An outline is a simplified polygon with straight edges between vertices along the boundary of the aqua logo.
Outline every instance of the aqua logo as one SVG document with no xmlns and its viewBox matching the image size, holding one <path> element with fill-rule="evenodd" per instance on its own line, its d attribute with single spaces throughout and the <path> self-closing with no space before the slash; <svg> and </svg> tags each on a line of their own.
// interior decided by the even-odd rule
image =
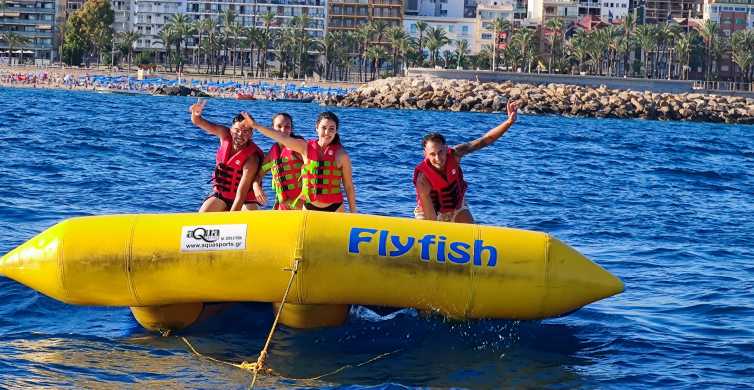
<svg viewBox="0 0 754 390">
<path fill-rule="evenodd" d="M 439 263 L 448 262 L 461 265 L 471 263 L 475 266 L 495 267 L 497 262 L 497 249 L 493 246 L 485 246 L 483 240 L 475 240 L 472 244 L 461 241 L 448 241 L 445 236 L 428 234 L 420 238 L 409 236 L 396 235 L 387 230 L 352 227 L 349 236 L 348 251 L 352 254 L 360 254 L 364 249 L 366 253 L 374 248 L 373 241 L 377 242 L 376 255 L 383 257 L 399 257 L 405 255 L 415 247 L 420 249 L 420 259 L 425 262 L 435 261 Z M 486 257 L 486 263 L 482 258 Z"/>
<path fill-rule="evenodd" d="M 207 229 L 200 227 L 196 228 L 196 229 L 188 231 L 186 237 L 207 242 L 213 242 L 217 241 L 220 235 L 220 229 Z"/>
</svg>

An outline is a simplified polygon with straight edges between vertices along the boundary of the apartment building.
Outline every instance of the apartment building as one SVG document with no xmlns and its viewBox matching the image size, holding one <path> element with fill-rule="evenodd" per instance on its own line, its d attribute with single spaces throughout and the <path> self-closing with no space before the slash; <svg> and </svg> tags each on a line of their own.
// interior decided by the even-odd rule
<svg viewBox="0 0 754 390">
<path fill-rule="evenodd" d="M 601 2 L 600 15 L 602 20 L 608 22 L 616 20 L 625 18 L 628 14 L 630 9 L 630 0 L 602 0 Z"/>
<path fill-rule="evenodd" d="M 321 37 L 325 34 L 326 11 L 326 0 L 187 0 L 187 13 L 192 20 L 211 18 L 217 21 L 222 21 L 222 14 L 231 9 L 236 15 L 236 22 L 246 27 L 255 26 L 259 28 L 264 28 L 264 19 L 260 16 L 269 13 L 275 14 L 275 18 L 270 27 L 273 30 L 283 28 L 290 24 L 293 18 L 304 15 L 308 16 L 308 24 L 306 30 L 310 36 L 317 38 Z"/>
<path fill-rule="evenodd" d="M 578 19 L 580 5 L 579 0 L 528 0 L 528 16 L 531 22 L 538 25 L 544 25 L 549 19 L 556 18 L 562 19 L 566 26 Z"/>
<path fill-rule="evenodd" d="M 469 44 L 470 53 L 473 54 L 478 52 L 475 42 L 477 24 L 475 19 L 465 18 L 431 17 L 427 16 L 406 16 L 403 21 L 404 30 L 413 38 L 419 39 L 419 32 L 416 25 L 417 21 L 424 21 L 431 27 L 440 29 L 445 31 L 446 35 L 451 42 L 444 46 L 440 49 L 440 53 L 446 50 L 455 51 L 458 41 L 463 40 Z"/>
<path fill-rule="evenodd" d="M 381 20 L 389 26 L 401 26 L 403 18 L 403 0 L 329 0 L 327 12 L 327 31 L 352 31 L 358 28 L 358 27 L 371 21 Z M 412 5 L 416 10 L 418 7 L 418 2 L 416 6 Z"/>
<path fill-rule="evenodd" d="M 730 36 L 733 32 L 749 28 L 754 28 L 754 1 L 750 0 L 706 0 L 703 9 L 703 18 L 712 20 L 719 24 L 721 32 L 726 36 Z"/>
<path fill-rule="evenodd" d="M 635 6 L 640 16 L 639 20 L 647 24 L 664 23 L 672 18 L 702 18 L 702 7 L 704 0 L 637 0 Z"/>
<path fill-rule="evenodd" d="M 116 33 L 129 32 L 133 30 L 132 15 L 132 7 L 134 0 L 111 0 L 111 6 L 114 12 L 114 17 L 113 28 Z"/>
<path fill-rule="evenodd" d="M 466 5 L 466 2 L 473 1 L 475 6 L 477 1 L 473 0 L 411 0 L 406 2 L 404 9 L 404 15 L 409 16 L 447 17 L 454 18 L 463 18 Z"/>
<path fill-rule="evenodd" d="M 139 33 L 140 36 L 135 45 L 136 50 L 145 49 L 164 49 L 164 44 L 159 35 L 162 30 L 175 14 L 180 13 L 184 13 L 186 9 L 186 0 L 132 0 L 132 29 Z"/>
<path fill-rule="evenodd" d="M 28 39 L 29 43 L 13 48 L 14 53 L 9 53 L 9 46 L 7 41 L 0 41 L 0 61 L 7 63 L 11 56 L 15 59 L 21 58 L 27 61 L 43 62 L 52 61 L 53 51 L 54 26 L 56 14 L 56 7 L 55 0 L 37 0 L 33 1 L 23 0 L 4 0 L 0 9 L 0 33 L 14 33 Z"/>
<path fill-rule="evenodd" d="M 476 52 L 480 51 L 483 46 L 487 45 L 492 46 L 494 43 L 494 21 L 499 18 L 508 21 L 514 25 L 514 19 L 516 6 L 515 1 L 507 0 L 483 0 L 477 5 L 476 26 L 476 34 L 472 51 Z M 502 34 L 500 31 L 498 34 Z"/>
</svg>

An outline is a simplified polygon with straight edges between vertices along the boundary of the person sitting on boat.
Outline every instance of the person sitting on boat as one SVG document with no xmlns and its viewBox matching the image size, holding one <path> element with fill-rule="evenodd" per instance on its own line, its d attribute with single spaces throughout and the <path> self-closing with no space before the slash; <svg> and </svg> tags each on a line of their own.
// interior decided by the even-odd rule
<svg viewBox="0 0 754 390">
<path fill-rule="evenodd" d="M 214 184 L 212 194 L 207 197 L 198 212 L 236 211 L 241 210 L 257 210 L 258 202 L 251 188 L 265 154 L 260 149 L 252 140 L 252 128 L 246 124 L 244 115 L 239 114 L 234 117 L 230 128 L 210 122 L 202 118 L 202 112 L 206 104 L 206 100 L 201 99 L 190 107 L 192 123 L 204 130 L 209 134 L 216 135 L 221 142 L 216 154 L 216 165 L 212 180 Z"/>
<path fill-rule="evenodd" d="M 272 146 L 265 157 L 261 170 L 253 184 L 254 195 L 263 206 L 267 201 L 261 182 L 268 171 L 272 173 L 272 186 L 275 192 L 275 201 L 273 209 L 286 210 L 301 209 L 302 202 L 296 202 L 301 192 L 301 169 L 304 161 L 301 155 L 278 142 Z M 302 139 L 300 136 L 293 134 L 293 123 L 292 118 L 288 113 L 283 112 L 273 115 L 272 128 L 280 133 L 293 138 Z"/>
<path fill-rule="evenodd" d="M 474 219 L 465 201 L 465 193 L 467 185 L 463 178 L 460 162 L 461 158 L 495 142 L 514 124 L 517 118 L 517 103 L 509 102 L 507 106 L 507 120 L 475 140 L 451 147 L 447 146 L 444 136 L 438 133 L 431 133 L 424 136 L 422 142 L 424 149 L 424 160 L 416 166 L 413 177 L 417 198 L 417 205 L 414 212 L 416 219 L 438 220 L 448 222 L 473 223 Z"/>
<path fill-rule="evenodd" d="M 309 210 L 336 212 L 343 212 L 345 210 L 341 185 L 346 194 L 351 214 L 357 212 L 355 193 L 352 177 L 352 165 L 348 154 L 341 144 L 338 132 L 339 121 L 337 116 L 331 112 L 327 111 L 319 114 L 316 123 L 317 140 L 307 140 L 296 138 L 262 126 L 257 123 L 246 114 L 246 124 L 258 130 L 263 134 L 303 156 L 303 166 L 301 174 L 302 182 L 302 190 L 298 200 L 304 202 L 303 208 Z"/>
</svg>

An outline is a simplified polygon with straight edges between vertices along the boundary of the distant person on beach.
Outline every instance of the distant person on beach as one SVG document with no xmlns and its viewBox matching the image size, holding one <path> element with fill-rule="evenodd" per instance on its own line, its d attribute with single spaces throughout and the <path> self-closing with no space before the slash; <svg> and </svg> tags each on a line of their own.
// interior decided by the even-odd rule
<svg viewBox="0 0 754 390">
<path fill-rule="evenodd" d="M 321 112 L 317 118 L 315 127 L 318 136 L 317 140 L 307 140 L 296 138 L 278 131 L 266 128 L 257 123 L 245 113 L 246 125 L 250 126 L 291 150 L 300 154 L 303 158 L 303 166 L 301 174 L 302 188 L 299 200 L 304 202 L 303 208 L 309 210 L 336 212 L 341 212 L 345 211 L 343 193 L 345 191 L 351 213 L 357 213 L 355 194 L 352 178 L 352 165 L 348 154 L 342 146 L 338 132 L 339 126 L 339 119 L 333 112 Z"/>
<path fill-rule="evenodd" d="M 517 103 L 509 102 L 507 106 L 507 120 L 475 140 L 451 147 L 447 146 L 444 136 L 438 133 L 430 133 L 424 136 L 422 142 L 424 149 L 424 160 L 415 167 L 413 180 L 417 196 L 417 205 L 414 212 L 416 219 L 438 220 L 448 222 L 473 223 L 474 219 L 465 201 L 465 195 L 467 184 L 464 180 L 460 162 L 461 158 L 495 142 L 514 124 L 517 118 Z"/>
<path fill-rule="evenodd" d="M 230 128 L 210 122 L 201 117 L 207 100 L 201 99 L 190 107 L 192 123 L 204 130 L 209 134 L 217 136 L 221 142 L 216 154 L 216 167 L 212 178 L 213 186 L 213 193 L 204 200 L 199 212 L 210 212 L 248 210 L 257 210 L 258 202 L 251 188 L 265 154 L 260 149 L 252 140 L 252 128 L 246 124 L 243 115 L 239 114 L 234 117 Z"/>
<path fill-rule="evenodd" d="M 267 199 L 261 184 L 263 179 L 267 172 L 272 172 L 272 186 L 275 192 L 275 201 L 273 209 L 286 210 L 301 209 L 303 202 L 297 202 L 301 192 L 301 171 L 304 161 L 302 155 L 277 141 L 270 149 L 266 155 L 261 170 L 253 184 L 254 193 L 257 199 L 262 205 L 266 204 Z M 293 119 L 288 113 L 282 112 L 274 115 L 272 121 L 272 128 L 284 135 L 298 139 L 303 138 L 293 133 Z"/>
</svg>

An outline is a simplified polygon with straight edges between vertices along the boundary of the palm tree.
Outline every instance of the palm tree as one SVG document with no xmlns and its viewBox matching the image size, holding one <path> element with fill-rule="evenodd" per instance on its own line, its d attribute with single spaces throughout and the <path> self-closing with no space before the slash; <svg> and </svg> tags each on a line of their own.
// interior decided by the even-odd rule
<svg viewBox="0 0 754 390">
<path fill-rule="evenodd" d="M 239 23 L 234 21 L 227 25 L 226 26 L 226 33 L 229 38 L 230 36 L 230 41 L 232 44 L 231 62 L 233 71 L 233 76 L 236 76 L 237 59 L 239 55 L 240 37 L 244 35 L 244 27 Z"/>
<path fill-rule="evenodd" d="M 568 49 L 572 58 L 577 60 L 578 67 L 576 71 L 581 72 L 583 64 L 589 56 L 589 41 L 588 34 L 583 31 L 578 31 L 568 42 Z"/>
<path fill-rule="evenodd" d="M 221 15 L 222 23 L 221 23 L 223 35 L 223 59 L 222 74 L 225 74 L 225 70 L 227 66 L 227 62 L 230 55 L 230 45 L 234 35 L 232 30 L 234 23 L 235 25 L 236 14 L 231 8 L 227 8 Z"/>
<path fill-rule="evenodd" d="M 9 60 L 9 65 L 12 65 L 12 54 L 14 48 L 22 48 L 23 45 L 30 43 L 30 39 L 26 37 L 22 36 L 17 33 L 13 32 L 7 32 L 0 34 L 0 40 L 4 41 L 8 44 Z M 23 49 L 18 57 L 21 59 L 23 58 Z M 21 61 L 19 59 L 19 64 Z"/>
<path fill-rule="evenodd" d="M 122 45 L 128 49 L 128 70 L 130 73 L 133 54 L 133 48 L 134 44 L 142 35 L 136 31 L 130 31 L 128 32 L 124 32 L 119 34 L 120 42 L 121 40 Z"/>
<path fill-rule="evenodd" d="M 272 34 L 270 28 L 272 24 L 276 18 L 276 14 L 270 11 L 268 11 L 261 16 L 263 22 L 264 28 L 263 32 L 259 35 L 260 41 L 260 47 L 263 48 L 262 63 L 262 71 L 266 73 L 267 67 L 267 60 L 269 45 L 272 39 Z"/>
<path fill-rule="evenodd" d="M 424 33 L 429 27 L 428 23 L 420 20 L 416 22 L 416 27 L 418 31 L 419 35 L 417 43 L 418 44 L 419 58 L 420 58 L 419 63 L 419 67 L 423 67 L 424 57 L 423 51 L 425 42 Z"/>
<path fill-rule="evenodd" d="M 367 23 L 368 24 L 363 24 L 358 27 L 355 33 L 355 35 L 360 45 L 359 50 L 360 66 L 359 64 L 360 80 L 362 81 L 366 81 L 367 62 L 366 59 L 366 51 L 369 46 L 369 41 L 370 41 L 372 32 L 373 32 L 371 24 Z M 361 76 L 363 71 L 363 78 Z"/>
<path fill-rule="evenodd" d="M 464 59 L 468 56 L 469 52 L 469 45 L 468 41 L 462 39 L 456 41 L 456 47 L 457 65 L 457 69 L 461 69 L 463 64 Z"/>
<path fill-rule="evenodd" d="M 198 34 L 198 47 L 201 47 L 204 37 L 214 31 L 217 25 L 213 19 L 209 18 L 204 18 L 199 20 L 195 24 L 195 30 Z M 205 50 L 205 62 L 207 62 L 207 53 Z M 199 62 L 198 57 L 197 59 L 197 65 Z"/>
<path fill-rule="evenodd" d="M 695 32 L 690 32 L 692 33 L 682 35 L 675 43 L 675 49 L 681 70 L 680 78 L 684 80 L 688 79 L 688 69 L 690 60 L 690 56 L 693 49 L 694 43 L 696 39 Z"/>
<path fill-rule="evenodd" d="M 526 63 L 527 67 L 527 72 L 531 73 L 531 67 L 534 57 L 533 51 L 534 35 L 533 31 L 527 28 L 522 28 L 517 31 L 511 38 L 512 42 L 519 48 L 520 54 L 522 58 Z"/>
<path fill-rule="evenodd" d="M 409 37 L 407 33 L 399 26 L 391 27 L 387 32 L 388 40 L 392 48 L 393 62 L 393 74 L 395 77 L 398 73 L 398 56 L 401 49 L 401 43 L 404 41 L 408 41 Z"/>
<path fill-rule="evenodd" d="M 498 38 L 500 33 L 508 33 L 512 28 L 512 24 L 508 20 L 498 17 L 492 22 L 493 26 L 493 41 L 492 46 L 493 50 L 492 57 L 492 71 L 495 71 L 497 68 L 497 60 Z"/>
<path fill-rule="evenodd" d="M 296 33 L 295 34 L 296 48 L 298 64 L 298 76 L 302 77 L 305 72 L 306 60 L 308 57 L 308 48 L 310 44 L 310 37 L 306 30 L 310 21 L 308 15 L 303 14 L 295 17 L 291 21 L 291 27 L 295 29 Z"/>
<path fill-rule="evenodd" d="M 636 28 L 636 38 L 640 48 L 641 48 L 644 59 L 645 77 L 649 79 L 652 74 L 650 64 L 650 51 L 656 47 L 657 41 L 657 29 L 655 25 L 641 25 Z"/>
<path fill-rule="evenodd" d="M 177 71 L 182 72 L 183 70 L 183 58 L 182 43 L 187 37 L 193 34 L 193 24 L 186 14 L 174 14 L 171 18 L 169 22 L 170 27 L 174 34 L 174 42 L 176 46 L 177 58 Z"/>
<path fill-rule="evenodd" d="M 752 64 L 754 61 L 754 52 L 752 51 L 754 47 L 754 30 L 740 30 L 733 33 L 731 37 L 732 58 L 733 62 L 737 64 L 739 68 L 744 75 L 744 82 L 748 81 Z"/>
<path fill-rule="evenodd" d="M 441 48 L 450 42 L 445 31 L 439 27 L 430 27 L 428 33 L 427 46 L 430 52 L 430 58 L 431 66 L 435 67 L 440 48 Z"/>
<path fill-rule="evenodd" d="M 719 33 L 719 25 L 710 19 L 707 19 L 699 29 L 699 32 L 705 44 L 705 79 L 706 81 L 710 79 L 712 67 L 712 51 L 716 38 Z"/>
<path fill-rule="evenodd" d="M 387 53 L 383 47 L 378 45 L 373 45 L 368 48 L 365 54 L 367 58 L 373 61 L 371 80 L 375 80 L 379 69 L 381 60 L 387 57 Z"/>
<path fill-rule="evenodd" d="M 546 21 L 545 26 L 546 28 L 545 33 L 549 42 L 550 48 L 550 54 L 548 66 L 548 73 L 552 74 L 553 63 L 555 56 L 555 52 L 556 46 L 562 37 L 562 33 L 563 23 L 562 19 L 558 18 L 551 18 Z"/>
<path fill-rule="evenodd" d="M 169 71 L 172 72 L 172 63 L 170 60 L 171 46 L 175 39 L 175 35 L 171 25 L 166 23 L 161 30 L 158 35 L 161 38 L 153 42 L 153 44 L 162 44 L 166 52 L 165 57 L 164 63 L 168 65 Z"/>
</svg>

